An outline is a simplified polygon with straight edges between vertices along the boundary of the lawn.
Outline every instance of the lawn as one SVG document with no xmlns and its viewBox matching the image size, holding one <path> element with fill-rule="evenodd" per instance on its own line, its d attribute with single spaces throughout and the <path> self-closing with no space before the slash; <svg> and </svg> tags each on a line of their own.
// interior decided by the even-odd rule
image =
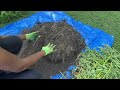
<svg viewBox="0 0 120 90">
<path fill-rule="evenodd" d="M 71 16 L 75 19 L 80 21 L 84 23 L 85 24 L 91 25 L 92 26 L 96 28 L 98 28 L 105 31 L 106 32 L 114 36 L 115 38 L 114 46 L 119 52 L 120 48 L 120 30 L 119 32 L 120 26 L 120 11 L 66 11 L 64 12 Z M 25 17 L 29 16 L 37 11 L 27 11 Z M 8 23 L 6 24 L 0 24 L 0 27 L 2 27 L 8 24 Z M 19 19 L 12 21 L 9 23 L 17 21 Z"/>
<path fill-rule="evenodd" d="M 7 23 L 0 23 L 0 28 L 5 26 L 11 23 L 18 21 L 18 20 L 29 16 L 36 12 L 37 11 L 26 11 L 25 10 L 24 15 L 23 17 L 20 17 L 11 21 Z"/>
<path fill-rule="evenodd" d="M 120 29 L 119 31 L 120 27 L 120 11 L 65 11 L 65 12 L 77 20 L 78 20 L 84 23 L 85 24 L 87 24 L 93 26 L 93 27 L 101 29 L 110 34 L 114 36 L 115 38 L 114 46 L 116 50 L 117 49 L 119 52 L 120 50 Z"/>
</svg>

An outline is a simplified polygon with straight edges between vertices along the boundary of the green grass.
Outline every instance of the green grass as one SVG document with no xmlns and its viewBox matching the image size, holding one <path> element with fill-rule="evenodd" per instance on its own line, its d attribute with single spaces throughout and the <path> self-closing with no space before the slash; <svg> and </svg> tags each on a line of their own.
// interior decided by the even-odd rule
<svg viewBox="0 0 120 90">
<path fill-rule="evenodd" d="M 115 49 L 120 50 L 120 29 L 119 31 L 120 27 L 120 11 L 65 11 L 67 14 L 71 16 L 77 20 L 78 20 L 84 23 L 85 24 L 87 24 L 93 26 L 93 27 L 101 29 L 110 34 L 114 36 L 115 37 L 115 41 L 113 47 L 114 45 Z"/>
<path fill-rule="evenodd" d="M 1 28 L 9 24 L 17 21 L 21 19 L 29 16 L 37 12 L 38 11 L 23 11 L 24 13 L 22 17 L 16 18 L 13 20 L 9 22 L 5 23 L 0 23 L 0 28 Z"/>
<path fill-rule="evenodd" d="M 82 52 L 79 54 L 77 59 L 75 60 L 78 62 L 77 69 L 77 74 L 74 74 L 76 79 L 120 79 L 120 52 L 117 51 L 117 50 L 106 45 L 105 48 L 102 48 L 100 49 L 100 53 L 95 50 L 91 50 L 88 48 L 87 47 L 86 52 Z"/>
</svg>

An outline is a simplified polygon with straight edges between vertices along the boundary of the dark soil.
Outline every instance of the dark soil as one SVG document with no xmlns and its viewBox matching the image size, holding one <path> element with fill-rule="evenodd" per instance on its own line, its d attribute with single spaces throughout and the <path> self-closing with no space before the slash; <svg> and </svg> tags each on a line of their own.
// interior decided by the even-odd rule
<svg viewBox="0 0 120 90">
<path fill-rule="evenodd" d="M 58 71 L 62 72 L 66 70 L 69 66 L 74 64 L 78 54 L 80 53 L 83 48 L 85 48 L 85 44 L 84 40 L 79 33 L 75 30 L 68 24 L 67 25 L 66 21 L 61 21 L 63 22 L 54 23 L 56 22 L 39 23 L 32 28 L 28 30 L 24 30 L 23 33 L 24 34 L 29 33 L 35 31 L 39 31 L 39 33 L 40 37 L 35 40 L 37 41 L 33 42 L 28 42 L 30 41 L 24 42 L 23 47 L 19 55 L 22 58 L 26 57 L 35 53 L 41 50 L 43 46 L 46 46 L 49 42 L 56 45 L 56 49 L 58 50 L 40 59 L 36 64 L 31 67 L 32 68 L 39 70 L 43 76 L 42 78 L 47 79 L 56 74 L 60 72 Z"/>
</svg>

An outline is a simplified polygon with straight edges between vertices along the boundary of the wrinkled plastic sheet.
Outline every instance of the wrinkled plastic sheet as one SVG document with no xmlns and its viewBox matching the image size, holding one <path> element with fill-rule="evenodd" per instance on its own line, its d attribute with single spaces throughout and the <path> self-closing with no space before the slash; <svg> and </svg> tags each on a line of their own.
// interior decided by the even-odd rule
<svg viewBox="0 0 120 90">
<path fill-rule="evenodd" d="M 86 45 L 91 49 L 95 49 L 97 50 L 105 44 L 110 45 L 108 46 L 112 46 L 114 42 L 114 37 L 112 35 L 108 34 L 102 30 L 98 28 L 95 28 L 91 26 L 85 24 L 79 21 L 77 21 L 65 13 L 60 11 L 41 11 L 43 12 L 39 12 L 34 14 L 33 15 L 18 21 L 10 24 L 2 28 L 0 28 L 0 35 L 17 35 L 21 34 L 24 29 L 32 28 L 33 26 L 37 24 L 37 22 L 42 22 L 40 23 L 49 22 L 59 22 L 63 20 L 66 20 L 68 24 L 69 24 L 76 30 L 80 33 L 81 33 L 82 36 L 85 40 Z M 69 79 L 72 78 L 71 70 L 69 70 L 69 68 L 73 68 L 76 66 L 72 65 L 74 66 L 70 66 L 66 72 L 65 72 Z M 52 76 L 52 79 L 58 79 L 63 78 L 61 74 L 56 74 L 58 75 Z"/>
</svg>

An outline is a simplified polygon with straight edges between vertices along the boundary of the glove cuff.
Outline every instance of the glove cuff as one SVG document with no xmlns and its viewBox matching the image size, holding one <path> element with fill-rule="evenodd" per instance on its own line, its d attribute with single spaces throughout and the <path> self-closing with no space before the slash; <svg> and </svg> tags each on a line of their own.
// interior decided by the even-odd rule
<svg viewBox="0 0 120 90">
<path fill-rule="evenodd" d="M 41 49 L 45 52 L 45 56 L 48 54 L 44 47 Z"/>
<path fill-rule="evenodd" d="M 29 40 L 29 34 L 25 34 L 26 38 L 26 40 Z"/>
</svg>

